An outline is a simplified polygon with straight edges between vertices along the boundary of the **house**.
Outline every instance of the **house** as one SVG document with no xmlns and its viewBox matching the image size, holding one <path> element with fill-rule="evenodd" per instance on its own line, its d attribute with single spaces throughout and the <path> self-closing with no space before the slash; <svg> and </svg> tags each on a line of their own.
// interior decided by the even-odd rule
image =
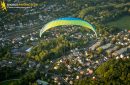
<svg viewBox="0 0 130 85">
<path fill-rule="evenodd" d="M 30 48 L 26 49 L 26 52 L 30 52 L 32 48 L 31 46 Z"/>
<path fill-rule="evenodd" d="M 104 50 L 107 49 L 113 45 L 111 43 L 107 43 L 109 44 L 106 44 L 102 46 L 98 47 L 101 48 Z"/>
<path fill-rule="evenodd" d="M 36 81 L 38 85 L 48 85 L 48 82 L 40 80 L 38 80 Z"/>
<path fill-rule="evenodd" d="M 99 41 L 97 42 L 88 49 L 93 50 L 94 50 L 102 44 L 103 43 Z"/>
<path fill-rule="evenodd" d="M 116 46 L 112 48 L 110 48 L 107 50 L 106 51 L 108 54 L 111 53 L 119 48 L 120 47 Z"/>
<path fill-rule="evenodd" d="M 128 47 L 124 47 L 126 48 L 122 48 L 118 50 L 113 53 L 112 52 L 112 56 L 117 56 L 122 54 L 127 51 Z"/>
</svg>

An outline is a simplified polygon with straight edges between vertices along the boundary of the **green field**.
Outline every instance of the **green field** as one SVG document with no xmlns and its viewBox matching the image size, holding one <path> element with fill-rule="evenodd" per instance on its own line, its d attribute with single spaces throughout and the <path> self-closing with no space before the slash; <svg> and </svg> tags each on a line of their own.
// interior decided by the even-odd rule
<svg viewBox="0 0 130 85">
<path fill-rule="evenodd" d="M 13 79 L 11 80 L 7 80 L 0 82 L 0 85 L 19 85 L 19 79 Z"/>
<path fill-rule="evenodd" d="M 106 24 L 109 26 L 112 26 L 120 28 L 123 28 L 130 29 L 130 16 L 126 15 L 128 16 L 124 16 L 118 19 L 119 20 L 112 21 Z"/>
</svg>

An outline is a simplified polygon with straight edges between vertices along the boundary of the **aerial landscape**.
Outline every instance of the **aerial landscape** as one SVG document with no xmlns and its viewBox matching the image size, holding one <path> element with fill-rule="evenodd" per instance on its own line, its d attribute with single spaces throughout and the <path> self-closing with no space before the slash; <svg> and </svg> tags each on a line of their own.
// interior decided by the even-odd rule
<svg viewBox="0 0 130 85">
<path fill-rule="evenodd" d="M 1 0 L 0 3 L 0 85 L 130 85 L 130 0 Z"/>
</svg>

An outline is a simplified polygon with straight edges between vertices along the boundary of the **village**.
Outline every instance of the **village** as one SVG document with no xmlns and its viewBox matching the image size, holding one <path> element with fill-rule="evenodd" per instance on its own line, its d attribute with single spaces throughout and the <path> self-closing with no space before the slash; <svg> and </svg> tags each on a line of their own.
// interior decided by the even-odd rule
<svg viewBox="0 0 130 85">
<path fill-rule="evenodd" d="M 42 2 L 39 0 L 34 3 L 38 3 L 38 7 L 36 7 L 29 9 L 12 10 L 10 9 L 8 10 L 9 14 L 4 11 L 0 16 L 0 47 L 0 56 L 1 54 L 0 63 L 0 72 L 1 74 L 0 83 L 4 81 L 8 81 L 8 79 L 20 80 L 20 82 L 32 85 L 35 83 L 39 85 L 46 85 L 50 84 L 55 85 L 73 85 L 76 81 L 81 80 L 85 78 L 89 78 L 93 80 L 98 80 L 97 74 L 96 76 L 94 71 L 104 63 L 112 59 L 119 60 L 128 60 L 130 56 L 130 32 L 129 28 L 125 27 L 119 27 L 113 26 L 106 24 L 117 19 L 123 16 L 126 16 L 130 14 L 129 2 L 122 1 L 116 2 L 109 0 L 107 4 L 105 0 L 101 2 L 99 1 L 94 2 L 90 0 L 81 2 L 77 0 L 72 2 L 68 0 L 59 0 L 52 1 L 46 0 Z M 96 36 L 91 30 L 87 30 L 80 26 L 65 26 L 55 27 L 51 30 L 46 31 L 40 38 L 39 33 L 41 28 L 47 23 L 58 18 L 62 18 L 63 17 L 73 17 L 80 18 L 92 24 L 96 29 L 98 36 Z M 17 2 L 21 3 L 25 1 L 20 2 L 20 0 L 9 0 L 10 4 L 12 2 L 16 3 Z M 33 0 L 27 0 L 30 3 L 35 1 Z M 18 85 L 20 84 L 15 84 Z"/>
<path fill-rule="evenodd" d="M 56 83 L 59 85 L 63 83 L 63 79 L 65 83 L 69 82 L 69 84 L 73 84 L 74 79 L 75 80 L 79 80 L 82 79 L 87 76 L 88 77 L 92 77 L 93 79 L 97 78 L 93 74 L 96 68 L 102 64 L 103 63 L 107 61 L 112 58 L 119 59 L 129 59 L 130 53 L 130 32 L 129 34 L 128 30 L 125 30 L 120 32 L 115 35 L 109 35 L 108 38 L 104 38 L 104 41 L 98 40 L 93 44 L 89 47 L 80 49 L 76 48 L 72 50 L 70 50 L 69 54 L 66 55 L 59 58 L 54 61 L 50 61 L 50 65 L 45 65 L 45 69 L 48 69 L 46 73 L 44 74 L 47 76 L 51 76 L 51 77 L 54 81 Z"/>
<path fill-rule="evenodd" d="M 88 47 L 80 48 L 75 48 L 70 50 L 67 55 L 64 55 L 59 58 L 55 60 L 50 61 L 50 64 L 44 65 L 43 63 L 43 65 L 39 63 L 34 61 L 35 60 L 30 60 L 29 63 L 26 64 L 21 67 L 19 66 L 17 66 L 16 62 L 12 61 L 13 60 L 9 61 L 3 60 L 0 62 L 1 67 L 17 67 L 16 70 L 20 71 L 24 69 L 28 70 L 32 68 L 39 68 L 44 67 L 44 69 L 42 69 L 41 72 L 42 73 L 42 70 L 45 71 L 45 73 L 43 72 L 46 76 L 51 75 L 51 78 L 54 79 L 54 82 L 60 85 L 61 84 L 64 82 L 69 82 L 69 84 L 73 84 L 73 81 L 76 79 L 81 79 L 85 77 L 86 76 L 96 78 L 93 74 L 96 68 L 102 64 L 102 63 L 107 61 L 112 58 L 119 59 L 128 59 L 130 55 L 130 34 L 128 30 L 124 30 L 116 34 L 111 34 L 107 37 L 104 37 L 103 40 L 101 40 L 102 34 L 100 34 L 97 40 L 93 41 L 92 42 Z M 68 35 L 65 33 L 71 33 L 71 31 L 73 35 L 71 35 L 74 41 L 81 38 L 86 39 L 88 36 L 90 40 L 95 38 L 95 35 L 91 33 L 87 33 L 86 35 L 82 35 L 82 33 L 78 33 L 72 26 L 69 31 L 65 29 L 64 30 L 64 35 Z M 16 48 L 11 51 L 15 57 L 20 55 L 24 57 L 29 51 L 30 53 L 31 48 L 26 46 L 24 49 L 24 47 L 20 48 L 23 50 L 17 50 Z M 51 37 L 44 36 L 44 39 L 49 40 L 58 37 L 62 31 L 62 30 L 57 29 L 59 30 L 51 31 L 51 32 L 55 37 L 50 36 L 52 35 L 48 35 Z M 33 43 L 32 41 L 32 47 L 36 45 L 38 43 L 34 41 Z M 18 59 L 20 59 L 25 60 L 22 57 Z M 15 41 L 12 42 L 16 43 Z M 38 40 L 38 39 L 39 38 L 35 39 Z M 31 40 L 33 41 L 34 40 L 30 39 Z M 18 62 L 19 64 L 20 64 L 20 62 Z M 44 70 L 46 69 L 47 71 Z M 61 32 L 59 32 L 60 30 Z M 21 65 L 22 63 L 21 61 Z M 62 78 L 62 82 L 61 80 Z M 74 33 L 76 34 L 73 34 Z"/>
<path fill-rule="evenodd" d="M 45 40 L 51 40 L 55 38 L 58 38 L 61 34 L 64 35 L 70 35 L 68 36 L 72 39 L 70 40 L 75 42 L 75 41 L 81 38 L 84 40 L 92 40 L 91 43 L 86 47 L 82 48 L 75 48 L 70 50 L 67 55 L 64 55 L 59 58 L 55 60 L 50 61 L 50 64 L 45 65 L 44 63 L 43 65 L 39 63 L 34 61 L 35 60 L 30 60 L 29 63 L 26 64 L 22 66 L 17 66 L 16 62 L 3 60 L 1 61 L 0 62 L 1 67 L 13 67 L 11 68 L 17 67 L 16 70 L 21 72 L 24 69 L 28 70 L 34 68 L 39 68 L 43 67 L 45 68 L 41 70 L 41 73 L 45 74 L 45 76 L 51 76 L 51 77 L 54 81 L 52 82 L 59 84 L 59 85 L 66 82 L 66 83 L 73 84 L 73 81 L 76 79 L 81 79 L 87 76 L 95 79 L 96 78 L 93 74 L 96 68 L 102 64 L 103 63 L 114 57 L 114 58 L 119 59 L 128 59 L 130 55 L 130 34 L 128 30 L 124 30 L 116 34 L 109 34 L 109 36 L 108 37 L 104 37 L 100 33 L 96 40 L 94 40 L 92 39 L 95 39 L 95 35 L 91 32 L 89 32 L 84 35 L 76 30 L 81 29 L 81 27 L 72 27 L 67 28 L 67 30 L 65 26 L 62 27 L 65 29 L 55 29 L 53 32 L 52 30 L 50 31 L 51 35 L 45 34 L 42 39 Z M 11 51 L 14 56 L 21 56 L 26 57 L 26 54 L 31 51 L 32 48 L 38 44 L 39 37 L 38 35 L 38 31 L 35 31 L 31 33 L 26 35 L 22 35 L 18 37 L 16 37 L 11 40 L 7 39 L 3 39 L 1 38 L 2 45 L 3 47 L 5 43 L 4 42 L 8 40 L 9 42 L 6 43 L 8 43 L 12 42 L 13 46 Z M 25 59 L 23 58 L 18 58 L 23 60 Z M 29 45 L 27 43 L 26 45 L 24 44 L 29 42 Z M 103 37 L 103 39 L 101 39 L 102 37 Z M 47 71 L 44 70 L 46 69 Z"/>
</svg>

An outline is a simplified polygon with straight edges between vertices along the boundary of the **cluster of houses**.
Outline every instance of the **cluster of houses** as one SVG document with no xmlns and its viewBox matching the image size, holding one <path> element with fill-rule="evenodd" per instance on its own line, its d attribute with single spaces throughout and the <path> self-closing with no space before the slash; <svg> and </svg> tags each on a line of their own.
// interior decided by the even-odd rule
<svg viewBox="0 0 130 85">
<path fill-rule="evenodd" d="M 130 56 L 129 51 L 130 53 L 130 33 L 126 30 L 124 31 L 119 32 L 117 35 L 111 35 L 107 38 L 108 40 L 109 41 L 105 42 L 105 44 L 101 41 L 96 42 L 95 44 L 90 47 L 90 50 L 93 51 L 98 51 L 99 49 L 103 51 L 104 55 L 108 57 L 116 57 L 122 55 L 126 56 Z"/>
<path fill-rule="evenodd" d="M 11 44 L 13 44 L 12 50 L 11 50 L 13 54 L 17 54 L 18 52 L 23 54 L 26 50 L 28 52 L 31 47 L 37 45 L 38 38 L 37 35 L 38 32 L 34 32 L 32 33 L 31 33 L 27 35 L 21 35 L 20 37 L 16 37 L 11 40 Z M 25 52 L 25 54 L 26 54 L 26 53 Z"/>
<path fill-rule="evenodd" d="M 102 63 L 106 61 L 107 61 L 107 59 L 109 58 L 105 57 L 103 59 L 96 57 L 98 59 L 92 59 L 88 57 L 87 58 L 85 54 L 82 49 L 82 52 L 81 50 L 77 48 L 72 50 L 71 51 L 68 55 L 64 56 L 62 56 L 55 64 L 54 62 L 54 67 L 50 70 L 53 70 L 54 76 L 53 74 L 54 78 L 53 78 L 56 84 L 61 83 L 62 83 L 60 79 L 61 79 L 61 77 L 65 80 L 63 81 L 70 83 L 68 84 L 73 84 L 74 82 L 74 80 L 78 80 L 84 78 L 86 76 L 93 76 L 93 73 L 96 68 Z M 55 77 L 55 73 L 59 74 L 60 77 L 56 76 Z M 56 77 L 56 81 L 55 79 Z"/>
<path fill-rule="evenodd" d="M 0 66 L 1 70 L 3 68 L 16 68 L 13 70 L 18 71 L 25 71 L 35 68 L 39 68 L 40 66 L 40 64 L 32 60 L 29 60 L 26 64 L 24 61 L 26 60 L 22 57 L 20 58 L 19 56 L 19 61 L 16 62 L 15 60 L 8 60 L 4 59 L 0 61 Z M 23 63 L 24 63 L 24 64 L 23 65 Z"/>
<path fill-rule="evenodd" d="M 51 9 L 55 9 L 60 10 L 64 7 L 65 7 L 64 5 L 60 7 L 61 6 L 56 4 L 52 5 L 44 6 L 45 4 L 43 6 L 38 8 L 34 8 L 30 9 L 32 11 L 28 11 L 28 9 L 24 10 L 27 12 L 22 16 L 24 17 L 36 15 L 38 19 L 30 19 L 26 22 L 25 23 L 21 21 L 19 21 L 13 24 L 3 24 L 5 25 L 0 27 L 1 28 L 3 29 L 0 29 L 0 43 L 1 47 L 5 47 L 7 45 L 13 45 L 12 49 L 14 54 L 23 54 L 24 56 L 23 52 L 19 52 L 21 51 L 21 47 L 27 46 L 25 47 L 27 47 L 24 51 L 28 49 L 29 47 L 26 45 L 27 43 L 32 44 L 36 42 L 37 40 L 38 42 L 39 34 L 39 30 L 36 30 L 37 29 L 41 28 L 44 24 L 45 23 L 49 22 L 48 21 L 48 20 L 52 20 L 52 18 L 49 14 L 47 15 L 37 12 L 36 10 L 42 11 L 41 10 L 43 9 L 45 11 L 49 11 Z M 23 31 L 24 31 L 26 30 L 29 32 L 19 33 Z M 45 38 L 43 37 L 45 39 L 49 39 L 49 38 L 47 35 Z M 31 46 L 35 46 L 36 44 L 34 45 L 29 45 L 31 48 Z M 53 38 L 53 34 L 50 38 L 51 39 Z M 41 26 L 38 28 L 37 27 L 37 26 Z M 35 29 L 34 31 L 32 30 L 34 29 Z M 17 53 L 16 51 L 17 48 Z M 31 28 L 33 27 L 33 29 Z M 57 34 L 56 32 L 55 34 Z M 36 14 L 35 12 L 36 11 Z M 35 27 L 37 28 L 34 28 Z"/>
<path fill-rule="evenodd" d="M 108 61 L 109 59 L 115 57 L 113 58 L 120 59 L 128 59 L 130 55 L 130 33 L 126 31 L 122 31 L 115 35 L 109 35 L 108 38 L 104 38 L 107 40 L 103 40 L 101 41 L 100 39 L 92 45 L 90 47 L 83 49 L 76 48 L 70 51 L 69 54 L 62 56 L 57 62 L 53 63 L 54 65 L 54 66 L 51 70 L 55 73 L 59 74 L 60 77 L 54 75 L 52 76 L 56 76 L 53 78 L 56 84 L 61 83 L 61 77 L 65 80 L 63 81 L 70 83 L 68 84 L 73 84 L 73 81 L 77 79 L 77 80 L 80 79 L 84 78 L 86 76 L 90 77 L 94 77 L 93 79 L 95 79 L 94 75 L 93 74 L 95 69 L 104 62 Z"/>
<path fill-rule="evenodd" d="M 28 20 L 28 22 L 24 23 L 20 21 L 16 22 L 18 23 L 10 24 L 4 24 L 4 26 L 0 28 L 3 28 L 1 31 L 11 34 L 9 33 L 13 31 L 18 31 L 22 30 L 26 28 L 26 29 L 29 28 L 30 28 L 38 24 L 36 20 Z M 8 36 L 8 34 L 4 35 L 7 36 Z"/>
<path fill-rule="evenodd" d="M 18 55 L 26 55 L 26 50 L 27 50 L 33 46 L 37 45 L 38 37 L 38 32 L 33 32 L 29 34 L 23 34 L 16 37 L 10 38 L 12 39 L 4 38 L 0 38 L 0 43 L 1 47 L 9 46 L 13 46 L 10 48 L 12 48 L 11 52 L 13 53 L 11 54 Z"/>
</svg>

